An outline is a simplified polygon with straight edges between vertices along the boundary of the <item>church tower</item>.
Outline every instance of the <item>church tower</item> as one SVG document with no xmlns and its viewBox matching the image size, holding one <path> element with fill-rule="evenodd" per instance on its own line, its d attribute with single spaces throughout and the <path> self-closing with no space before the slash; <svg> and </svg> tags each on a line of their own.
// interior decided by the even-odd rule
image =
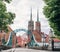
<svg viewBox="0 0 60 52">
<path fill-rule="evenodd" d="M 36 25 L 35 29 L 36 28 L 35 30 L 41 35 L 41 25 L 39 19 L 39 10 L 37 10 L 37 20 L 35 25 Z"/>
<path fill-rule="evenodd" d="M 34 30 L 34 21 L 32 20 L 32 9 L 31 8 L 30 21 L 28 22 L 28 35 L 33 35 L 31 34 L 33 31 Z M 30 32 L 31 32 L 31 33 Z"/>
</svg>

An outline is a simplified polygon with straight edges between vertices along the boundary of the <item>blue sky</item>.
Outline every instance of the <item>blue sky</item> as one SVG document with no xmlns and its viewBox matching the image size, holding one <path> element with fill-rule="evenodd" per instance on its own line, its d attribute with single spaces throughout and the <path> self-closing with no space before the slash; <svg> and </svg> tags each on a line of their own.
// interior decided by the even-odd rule
<svg viewBox="0 0 60 52">
<path fill-rule="evenodd" d="M 14 24 L 12 24 L 10 25 L 13 30 L 21 28 L 27 29 L 29 18 L 30 20 L 30 13 L 31 11 L 30 10 L 32 6 L 32 11 L 33 19 L 36 23 L 37 13 L 37 8 L 39 8 L 39 19 L 41 23 L 41 31 L 47 33 L 48 35 L 50 28 L 46 18 L 45 17 L 43 13 L 43 8 L 45 5 L 43 1 L 44 0 L 11 0 L 13 1 L 9 4 L 7 4 L 7 10 L 12 12 L 16 14 L 16 18 L 14 20 Z"/>
</svg>

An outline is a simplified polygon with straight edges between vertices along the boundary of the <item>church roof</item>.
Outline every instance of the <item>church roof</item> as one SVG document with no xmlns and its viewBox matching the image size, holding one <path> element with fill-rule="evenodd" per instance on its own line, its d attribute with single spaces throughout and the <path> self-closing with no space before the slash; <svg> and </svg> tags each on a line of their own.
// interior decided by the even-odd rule
<svg viewBox="0 0 60 52">
<path fill-rule="evenodd" d="M 41 42 L 41 38 L 42 38 L 40 34 L 35 30 L 34 29 L 33 33 L 37 42 Z"/>
</svg>

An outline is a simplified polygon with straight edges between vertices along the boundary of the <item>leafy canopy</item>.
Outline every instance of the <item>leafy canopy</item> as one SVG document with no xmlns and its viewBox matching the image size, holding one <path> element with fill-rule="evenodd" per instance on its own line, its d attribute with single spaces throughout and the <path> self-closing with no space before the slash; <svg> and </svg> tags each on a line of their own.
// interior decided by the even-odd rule
<svg viewBox="0 0 60 52">
<path fill-rule="evenodd" d="M 8 25 L 12 24 L 15 17 L 15 14 L 10 12 L 7 12 L 6 3 L 9 3 L 13 0 L 0 0 L 0 30 L 3 30 L 7 32 L 8 31 L 7 26 L 8 28 Z"/>
<path fill-rule="evenodd" d="M 53 30 L 56 35 L 60 36 L 60 0 L 44 0 L 44 1 L 46 4 L 45 8 L 44 6 L 44 11 L 43 12 L 47 19 L 48 19 L 50 26 Z"/>
</svg>

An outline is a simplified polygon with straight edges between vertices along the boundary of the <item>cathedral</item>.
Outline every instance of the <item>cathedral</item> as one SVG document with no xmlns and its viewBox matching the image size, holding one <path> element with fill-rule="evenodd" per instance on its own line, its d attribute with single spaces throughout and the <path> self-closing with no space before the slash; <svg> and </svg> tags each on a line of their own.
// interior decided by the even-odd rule
<svg viewBox="0 0 60 52">
<path fill-rule="evenodd" d="M 34 22 L 32 18 L 33 18 L 32 15 L 32 10 L 31 8 L 30 20 L 28 23 L 28 32 L 32 32 L 27 34 L 29 35 L 30 38 L 33 34 L 34 36 L 36 41 L 39 42 L 44 42 L 42 41 L 47 42 L 49 42 L 49 35 L 48 35 L 43 32 L 41 32 L 41 24 L 39 20 L 39 10 L 37 10 L 37 18 L 35 24 L 35 30 L 34 27 Z M 31 35 L 31 33 L 32 33 L 32 34 Z M 44 40 L 43 41 L 43 39 L 44 39 Z"/>
<path fill-rule="evenodd" d="M 42 41 L 42 37 L 41 37 L 42 35 L 41 35 L 41 24 L 39 20 L 39 11 L 37 10 L 37 21 L 35 22 L 35 29 L 34 29 L 34 22 L 32 18 L 32 9 L 31 8 L 30 21 L 28 22 L 28 30 L 29 32 L 32 32 L 28 34 L 31 37 L 32 34 L 34 34 L 35 38 L 38 42 L 41 42 Z M 32 34 L 31 34 L 32 33 Z"/>
</svg>

